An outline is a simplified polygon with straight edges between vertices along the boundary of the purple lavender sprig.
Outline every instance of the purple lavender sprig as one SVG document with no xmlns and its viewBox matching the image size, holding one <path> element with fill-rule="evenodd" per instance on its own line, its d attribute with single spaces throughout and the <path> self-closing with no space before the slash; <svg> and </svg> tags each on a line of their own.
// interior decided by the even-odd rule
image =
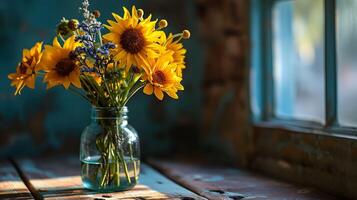
<svg viewBox="0 0 357 200">
<path fill-rule="evenodd" d="M 84 0 L 80 9 L 82 11 L 84 19 L 78 26 L 78 28 L 82 34 L 77 36 L 76 37 L 76 41 L 82 42 L 83 46 L 76 48 L 75 53 L 78 57 L 78 58 L 82 65 L 82 72 L 95 72 L 100 73 L 102 69 L 107 67 L 109 63 L 113 62 L 110 54 L 110 50 L 115 48 L 115 44 L 108 42 L 103 44 L 101 37 L 101 30 L 103 26 L 101 22 L 97 21 L 96 16 L 93 12 L 90 12 L 89 7 L 89 0 Z M 94 63 L 94 67 L 89 67 L 87 63 L 88 58 Z M 97 42 L 97 36 L 100 39 Z M 96 11 L 97 13 L 100 11 Z"/>
</svg>

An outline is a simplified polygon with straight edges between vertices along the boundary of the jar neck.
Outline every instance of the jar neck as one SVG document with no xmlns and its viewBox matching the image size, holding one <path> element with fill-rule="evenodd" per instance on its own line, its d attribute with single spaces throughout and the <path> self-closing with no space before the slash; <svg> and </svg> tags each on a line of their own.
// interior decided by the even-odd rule
<svg viewBox="0 0 357 200">
<path fill-rule="evenodd" d="M 119 108 L 115 107 L 92 107 L 92 115 L 91 117 L 93 122 L 101 122 L 105 121 L 112 122 L 116 122 L 116 124 L 127 124 L 128 118 L 128 108 L 126 107 Z"/>
</svg>

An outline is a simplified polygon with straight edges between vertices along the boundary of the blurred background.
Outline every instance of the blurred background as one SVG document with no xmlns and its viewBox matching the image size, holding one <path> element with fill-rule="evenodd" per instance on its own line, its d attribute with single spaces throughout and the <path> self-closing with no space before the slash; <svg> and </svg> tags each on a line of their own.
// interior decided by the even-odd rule
<svg viewBox="0 0 357 200">
<path fill-rule="evenodd" d="M 78 152 L 80 135 L 82 131 L 90 122 L 90 116 L 91 106 L 86 102 L 59 87 L 51 90 L 46 91 L 43 83 L 39 80 L 36 84 L 36 90 L 25 89 L 20 96 L 12 96 L 15 90 L 11 87 L 7 75 L 15 71 L 15 67 L 20 60 L 23 48 L 31 48 L 38 40 L 47 43 L 51 43 L 55 35 L 55 27 L 62 17 L 82 19 L 78 9 L 82 0 L 1 0 L 0 5 L 0 64 L 1 68 L 0 79 L 0 157 L 44 155 L 50 154 Z M 104 24 L 107 19 L 112 19 L 111 12 L 122 13 L 122 6 L 130 6 L 134 4 L 139 8 L 143 8 L 146 14 L 152 13 L 154 18 L 167 19 L 169 23 L 168 30 L 175 33 L 187 29 L 191 30 L 192 36 L 190 40 L 185 41 L 185 48 L 188 49 L 187 66 L 184 76 L 185 91 L 179 94 L 181 100 L 177 101 L 167 98 L 161 103 L 151 96 L 140 93 L 129 103 L 129 112 L 130 122 L 137 130 L 140 135 L 142 144 L 142 152 L 144 157 L 154 155 L 167 155 L 180 150 L 177 143 L 184 140 L 187 145 L 195 146 L 201 106 L 201 93 L 204 49 L 198 39 L 198 24 L 194 1 L 170 0 L 130 1 L 108 0 L 91 0 L 91 10 L 99 9 L 101 13 L 100 19 Z"/>
<path fill-rule="evenodd" d="M 130 122 L 140 134 L 143 157 L 164 156 L 175 158 L 180 155 L 205 156 L 217 163 L 223 161 L 248 167 L 303 184 L 308 182 L 323 188 L 343 193 L 348 190 L 354 194 L 356 187 L 345 185 L 347 179 L 355 176 L 357 148 L 356 138 L 357 116 L 357 94 L 356 90 L 357 76 L 357 39 L 356 35 L 357 25 L 357 0 L 279 0 L 274 1 L 248 0 L 91 0 L 91 9 L 101 10 L 101 22 L 112 18 L 111 12 L 122 13 L 122 7 L 134 4 L 159 19 L 166 19 L 169 23 L 168 31 L 179 32 L 189 28 L 193 37 L 183 43 L 188 51 L 186 58 L 187 68 L 184 72 L 185 91 L 179 93 L 179 101 L 166 98 L 160 103 L 153 97 L 140 93 L 129 104 Z M 90 122 L 90 105 L 60 88 L 47 91 L 39 80 L 35 90 L 26 89 L 21 96 L 13 96 L 14 91 L 6 75 L 13 72 L 21 57 L 22 49 L 32 47 L 38 40 L 49 44 L 55 35 L 55 27 L 63 16 L 69 19 L 81 17 L 78 9 L 82 0 L 0 0 L 0 7 L 0 157 L 35 156 L 78 153 L 81 132 Z M 335 63 L 324 63 L 328 60 L 334 62 L 334 56 L 326 57 L 325 53 L 330 56 L 336 54 L 336 74 L 325 72 L 327 64 L 333 68 Z M 328 134 L 335 129 L 343 128 L 338 138 Z M 333 124 L 326 123 L 326 110 L 331 112 Z M 336 89 L 327 78 L 336 76 Z M 330 32 L 325 31 L 325 25 L 335 29 Z M 335 11 L 325 13 L 326 7 Z M 336 101 L 326 102 L 326 95 L 330 101 L 336 97 Z M 334 39 L 326 40 L 324 36 L 329 36 Z"/>
</svg>

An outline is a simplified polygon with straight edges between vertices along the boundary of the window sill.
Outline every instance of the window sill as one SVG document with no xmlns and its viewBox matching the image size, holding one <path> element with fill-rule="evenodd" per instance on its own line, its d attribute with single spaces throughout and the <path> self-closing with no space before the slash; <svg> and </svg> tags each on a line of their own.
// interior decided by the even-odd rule
<svg viewBox="0 0 357 200">
<path fill-rule="evenodd" d="M 303 134 L 313 134 L 332 138 L 341 139 L 356 140 L 357 142 L 357 128 L 343 127 L 336 127 L 338 126 L 330 127 L 324 127 L 320 124 L 318 123 L 302 121 L 292 120 L 285 120 L 275 119 L 277 120 L 272 120 L 259 122 L 255 122 L 254 125 L 255 127 L 264 128 L 276 129 L 280 129 Z"/>
</svg>

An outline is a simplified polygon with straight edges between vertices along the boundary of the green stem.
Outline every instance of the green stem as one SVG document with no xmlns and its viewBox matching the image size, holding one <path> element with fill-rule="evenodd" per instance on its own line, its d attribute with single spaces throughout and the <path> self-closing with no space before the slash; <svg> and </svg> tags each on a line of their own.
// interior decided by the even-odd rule
<svg viewBox="0 0 357 200">
<path fill-rule="evenodd" d="M 60 34 L 58 34 L 58 35 L 63 42 L 65 43 L 65 41 L 64 37 Z"/>
<path fill-rule="evenodd" d="M 116 166 L 116 185 L 119 186 L 120 186 L 120 162 L 118 158 L 116 158 L 116 164 L 115 162 Z"/>
<path fill-rule="evenodd" d="M 98 32 L 97 31 L 100 43 L 101 47 L 103 44 L 101 31 L 99 29 Z"/>
<path fill-rule="evenodd" d="M 129 144 L 130 153 L 130 157 L 132 162 L 134 166 L 134 176 L 137 180 L 138 175 L 137 177 L 136 165 L 136 161 L 134 159 L 133 155 L 132 144 Z"/>
<path fill-rule="evenodd" d="M 102 178 L 100 183 L 100 187 L 104 187 L 106 183 L 107 185 L 108 183 L 107 179 L 106 181 L 108 174 L 109 168 L 108 157 L 104 155 L 102 155 L 102 160 L 103 158 L 102 163 L 103 161 L 102 172 Z"/>
<path fill-rule="evenodd" d="M 145 86 L 145 83 L 139 83 L 138 86 L 137 85 L 134 89 L 130 90 L 130 92 L 127 97 L 126 97 L 124 102 L 123 103 L 123 107 L 127 104 L 130 99 L 141 89 Z"/>
<path fill-rule="evenodd" d="M 98 137 L 97 145 L 98 151 L 102 152 L 101 153 L 102 161 L 102 176 L 100 180 L 100 187 L 104 188 L 105 186 L 109 184 L 113 181 L 117 186 L 120 186 L 120 165 L 123 165 L 125 175 L 129 184 L 131 184 L 131 179 L 128 168 L 128 165 L 125 159 L 123 151 L 120 147 L 118 142 L 120 138 L 119 134 L 121 133 L 119 128 L 117 124 L 116 125 L 117 128 L 113 130 L 110 128 L 111 124 L 107 124 L 105 121 L 101 120 L 100 123 L 103 128 L 108 135 Z"/>
<path fill-rule="evenodd" d="M 119 140 L 120 139 L 118 135 L 115 135 L 116 137 L 114 141 L 115 141 L 116 148 L 118 154 L 118 152 L 119 150 L 119 154 L 116 155 L 120 156 L 119 157 L 123 164 L 124 170 L 128 183 L 130 184 L 131 182 L 130 176 L 128 170 L 127 164 L 124 157 L 123 150 L 120 148 L 118 143 L 117 143 Z M 119 132 L 116 133 L 119 134 L 120 134 L 120 130 Z"/>
<path fill-rule="evenodd" d="M 120 154 L 119 154 L 123 163 L 125 173 L 128 183 L 131 184 L 131 180 L 129 175 L 127 163 L 126 163 L 122 150 L 120 150 Z"/>
<path fill-rule="evenodd" d="M 112 104 L 115 104 L 115 99 L 112 95 L 112 92 L 110 91 L 106 81 L 103 75 L 104 80 L 104 84 L 107 90 L 107 92 L 109 96 L 112 101 Z"/>
</svg>

